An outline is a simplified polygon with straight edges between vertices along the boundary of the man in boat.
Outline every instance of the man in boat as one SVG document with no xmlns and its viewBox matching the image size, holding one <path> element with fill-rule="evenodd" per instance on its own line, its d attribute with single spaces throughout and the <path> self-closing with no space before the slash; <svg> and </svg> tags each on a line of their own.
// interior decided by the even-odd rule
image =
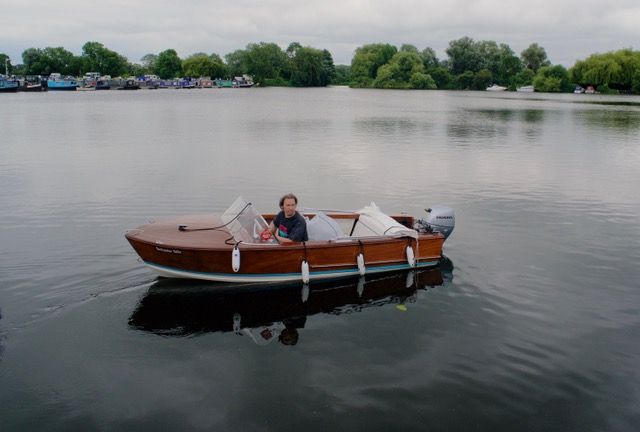
<svg viewBox="0 0 640 432">
<path fill-rule="evenodd" d="M 280 243 L 302 242 L 308 240 L 306 222 L 303 216 L 296 211 L 298 200 L 294 194 L 290 193 L 285 195 L 280 199 L 279 204 L 281 210 L 269 225 L 269 230 Z"/>
</svg>

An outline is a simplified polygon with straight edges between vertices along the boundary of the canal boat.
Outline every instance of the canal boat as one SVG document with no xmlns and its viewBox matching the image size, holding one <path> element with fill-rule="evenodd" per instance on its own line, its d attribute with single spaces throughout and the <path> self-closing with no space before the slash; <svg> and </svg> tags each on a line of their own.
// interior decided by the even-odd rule
<svg viewBox="0 0 640 432">
<path fill-rule="evenodd" d="M 52 73 L 47 81 L 47 86 L 49 90 L 56 91 L 75 91 L 79 85 L 77 80 L 72 77 L 62 77 L 60 73 Z"/>
<path fill-rule="evenodd" d="M 123 84 L 122 86 L 117 89 L 119 90 L 139 90 L 140 88 L 140 84 L 134 79 L 127 79 Z"/>
<path fill-rule="evenodd" d="M 219 79 L 215 80 L 215 83 L 218 88 L 233 88 L 234 86 L 234 81 L 229 79 Z"/>
<path fill-rule="evenodd" d="M 236 88 L 248 88 L 253 87 L 254 83 L 251 76 L 245 75 L 242 76 L 234 77 L 233 82 L 233 87 Z"/>
<path fill-rule="evenodd" d="M 4 75 L 0 75 L 0 92 L 16 92 L 18 91 L 19 83 L 18 81 L 14 79 Z"/>
<path fill-rule="evenodd" d="M 428 208 L 425 220 L 404 214 L 387 216 L 373 203 L 357 211 L 328 211 L 308 209 L 301 212 L 307 220 L 308 241 L 296 243 L 279 243 L 269 235 L 267 228 L 275 214 L 261 214 L 240 196 L 222 215 L 183 216 L 152 222 L 126 232 L 126 238 L 145 264 L 161 276 L 244 283 L 317 280 L 436 266 L 442 257 L 443 243 L 453 230 L 455 222 L 454 210 L 441 206 Z"/>
<path fill-rule="evenodd" d="M 111 89 L 110 80 L 108 79 L 98 79 L 96 82 L 95 90 L 109 90 Z"/>
<path fill-rule="evenodd" d="M 19 82 L 14 78 L 10 77 L 9 72 L 9 68 L 8 66 L 10 61 L 7 57 L 5 60 L 5 75 L 0 74 L 0 92 L 18 92 Z"/>
</svg>

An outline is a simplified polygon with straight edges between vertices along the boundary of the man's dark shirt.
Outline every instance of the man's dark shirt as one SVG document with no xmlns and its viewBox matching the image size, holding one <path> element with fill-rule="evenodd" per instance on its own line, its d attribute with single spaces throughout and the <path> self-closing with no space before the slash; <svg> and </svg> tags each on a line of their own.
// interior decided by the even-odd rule
<svg viewBox="0 0 640 432">
<path fill-rule="evenodd" d="M 304 217 L 297 212 L 290 218 L 286 218 L 284 215 L 284 211 L 280 211 L 273 220 L 273 223 L 277 230 L 278 235 L 281 237 L 287 238 L 293 241 L 299 242 L 308 240 L 306 224 Z"/>
</svg>

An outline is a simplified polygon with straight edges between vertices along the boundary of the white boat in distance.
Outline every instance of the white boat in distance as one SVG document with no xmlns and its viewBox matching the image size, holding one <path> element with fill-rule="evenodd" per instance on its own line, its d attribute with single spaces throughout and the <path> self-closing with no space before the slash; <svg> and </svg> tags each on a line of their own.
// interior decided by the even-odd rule
<svg viewBox="0 0 640 432">
<path fill-rule="evenodd" d="M 507 90 L 507 88 L 502 86 L 496 85 L 498 84 L 494 84 L 491 86 L 486 88 L 486 91 L 503 91 Z"/>
<path fill-rule="evenodd" d="M 535 91 L 535 90 L 533 85 L 528 85 L 526 86 L 519 87 L 515 90 L 518 92 L 524 92 L 531 93 Z"/>
</svg>

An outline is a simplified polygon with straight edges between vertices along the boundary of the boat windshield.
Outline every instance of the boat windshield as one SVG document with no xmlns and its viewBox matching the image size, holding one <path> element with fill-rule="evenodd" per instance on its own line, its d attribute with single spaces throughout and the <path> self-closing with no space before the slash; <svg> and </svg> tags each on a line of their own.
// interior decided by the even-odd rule
<svg viewBox="0 0 640 432">
<path fill-rule="evenodd" d="M 259 212 L 253 206 L 253 205 L 240 196 L 234 202 L 222 215 L 222 221 L 233 236 L 236 242 L 253 243 L 263 243 L 260 236 L 261 232 L 268 228 L 268 224 Z"/>
</svg>

